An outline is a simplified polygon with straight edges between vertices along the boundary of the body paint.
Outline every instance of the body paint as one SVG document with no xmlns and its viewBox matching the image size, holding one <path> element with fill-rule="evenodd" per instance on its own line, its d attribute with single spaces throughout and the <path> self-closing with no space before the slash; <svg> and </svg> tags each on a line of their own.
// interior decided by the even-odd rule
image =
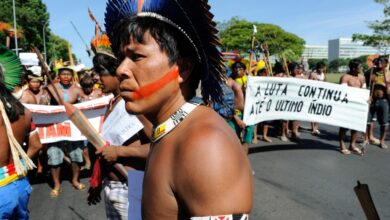
<svg viewBox="0 0 390 220">
<path fill-rule="evenodd" d="M 142 87 L 138 90 L 134 92 L 131 93 L 134 100 L 138 100 L 143 99 L 151 95 L 158 90 L 162 88 L 170 82 L 174 80 L 178 80 L 179 75 L 179 71 L 177 66 L 174 67 L 174 68 L 157 81 L 153 82 Z"/>
</svg>

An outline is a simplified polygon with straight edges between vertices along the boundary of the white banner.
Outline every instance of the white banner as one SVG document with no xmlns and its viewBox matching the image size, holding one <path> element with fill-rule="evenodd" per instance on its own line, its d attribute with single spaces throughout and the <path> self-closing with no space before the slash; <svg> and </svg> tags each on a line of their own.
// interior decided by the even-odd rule
<svg viewBox="0 0 390 220">
<path fill-rule="evenodd" d="M 252 77 L 248 76 L 244 114 L 244 122 L 248 125 L 256 124 L 263 121 L 284 119 L 285 120 L 294 120 L 315 122 L 352 129 L 365 132 L 367 122 L 369 91 L 365 89 L 355 88 L 337 84 L 305 79 L 270 77 Z"/>
<path fill-rule="evenodd" d="M 50 143 L 59 141 L 64 140 L 75 141 L 82 140 L 86 140 L 86 139 L 77 128 L 67 117 L 65 113 L 65 108 L 62 106 L 57 106 L 37 105 L 25 104 L 26 107 L 32 112 L 33 116 L 33 120 L 36 125 L 40 137 L 41 143 Z M 73 105 L 82 111 L 88 119 L 89 121 L 98 132 L 101 132 L 103 124 L 104 119 L 104 115 L 107 106 L 112 96 L 106 96 L 101 98 Z"/>
</svg>

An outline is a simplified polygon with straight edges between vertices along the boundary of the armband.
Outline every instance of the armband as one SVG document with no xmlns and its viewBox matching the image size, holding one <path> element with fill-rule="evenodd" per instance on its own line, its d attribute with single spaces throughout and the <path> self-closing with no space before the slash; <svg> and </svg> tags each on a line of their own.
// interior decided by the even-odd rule
<svg viewBox="0 0 390 220">
<path fill-rule="evenodd" d="M 247 214 L 232 214 L 228 215 L 223 215 L 209 216 L 195 217 L 191 217 L 190 220 L 221 220 L 219 219 L 228 220 L 249 220 L 249 215 Z"/>
</svg>

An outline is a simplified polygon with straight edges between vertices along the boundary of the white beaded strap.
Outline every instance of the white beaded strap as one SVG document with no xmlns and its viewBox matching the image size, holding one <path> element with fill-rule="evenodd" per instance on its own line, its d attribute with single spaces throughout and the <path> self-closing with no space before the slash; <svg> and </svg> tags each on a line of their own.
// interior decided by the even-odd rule
<svg viewBox="0 0 390 220">
<path fill-rule="evenodd" d="M 7 115 L 3 104 L 1 100 L 0 103 L 0 111 L 5 125 L 10 147 L 14 165 L 16 171 L 18 175 L 22 175 L 26 173 L 28 171 L 26 170 L 31 170 L 35 168 L 36 166 L 24 151 L 14 136 L 12 129 L 11 124 Z M 23 159 L 24 163 L 21 163 Z"/>
</svg>

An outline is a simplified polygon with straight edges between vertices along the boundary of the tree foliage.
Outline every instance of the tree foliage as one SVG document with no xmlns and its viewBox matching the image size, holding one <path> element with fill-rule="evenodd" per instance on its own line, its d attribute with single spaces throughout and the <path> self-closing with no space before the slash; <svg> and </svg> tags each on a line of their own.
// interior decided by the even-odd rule
<svg viewBox="0 0 390 220">
<path fill-rule="evenodd" d="M 29 50 L 33 46 L 35 46 L 42 50 L 43 46 L 43 42 L 42 33 L 44 24 L 49 21 L 49 15 L 47 12 L 46 5 L 40 0 L 15 0 L 16 18 L 17 27 L 21 29 L 23 33 L 23 37 L 18 42 L 18 47 L 24 50 Z M 13 25 L 13 9 L 12 0 L 2 0 L 0 3 L 0 20 L 9 23 Z M 46 36 L 50 31 L 47 27 L 45 31 Z M 1 42 L 5 42 L 5 39 L 1 39 Z M 11 47 L 14 47 L 13 41 Z"/>
<path fill-rule="evenodd" d="M 284 56 L 288 59 L 293 60 L 299 59 L 303 51 L 305 42 L 303 39 L 294 34 L 285 31 L 277 25 L 253 22 L 246 21 L 237 17 L 234 17 L 226 22 L 218 23 L 219 35 L 222 45 L 222 49 L 227 51 L 232 50 L 237 50 L 243 53 L 248 53 L 251 47 L 251 41 L 253 30 L 253 25 L 255 25 L 257 29 L 257 33 L 255 35 L 255 47 L 268 47 L 270 55 L 275 55 L 280 57 Z"/>
<path fill-rule="evenodd" d="M 47 46 L 48 48 L 47 53 L 50 61 L 59 60 L 61 59 L 68 62 L 69 58 L 68 41 L 67 41 L 60 37 L 54 34 L 51 34 L 49 37 L 49 42 Z M 75 62 L 77 59 L 76 55 L 72 53 L 72 55 Z"/>
<path fill-rule="evenodd" d="M 373 30 L 373 34 L 372 35 L 360 34 L 353 34 L 353 40 L 359 40 L 363 41 L 365 45 L 368 45 L 380 48 L 385 47 L 390 45 L 390 7 L 389 0 L 374 0 L 377 4 L 382 4 L 384 8 L 383 11 L 385 19 L 381 20 L 377 20 L 368 22 L 368 27 Z"/>
<path fill-rule="evenodd" d="M 30 51 L 32 47 L 37 47 L 42 53 L 44 48 L 43 34 L 45 34 L 47 53 L 48 60 L 54 59 L 55 50 L 58 59 L 63 58 L 64 60 L 68 60 L 68 45 L 67 41 L 51 33 L 49 26 L 49 14 L 46 5 L 40 0 L 15 0 L 17 31 L 22 30 L 22 36 L 18 41 L 18 47 L 23 49 L 21 51 Z M 13 9 L 12 0 L 0 0 L 0 21 L 8 23 L 13 25 Z M 6 36 L 4 33 L 0 33 L 0 43 L 5 44 L 6 40 Z M 10 48 L 15 48 L 14 42 L 12 39 Z"/>
</svg>

